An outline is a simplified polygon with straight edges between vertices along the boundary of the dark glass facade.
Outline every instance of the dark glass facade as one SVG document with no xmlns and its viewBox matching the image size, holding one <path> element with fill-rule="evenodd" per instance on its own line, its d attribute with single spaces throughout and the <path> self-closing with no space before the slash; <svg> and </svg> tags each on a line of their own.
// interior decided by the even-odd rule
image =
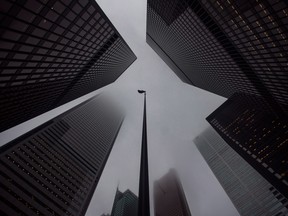
<svg viewBox="0 0 288 216">
<path fill-rule="evenodd" d="M 165 175 L 158 180 L 154 182 L 154 210 L 155 216 L 191 216 L 191 215 L 188 204 L 186 200 L 185 194 L 180 181 L 175 170 L 174 169 L 170 169 L 170 171 Z"/>
<path fill-rule="evenodd" d="M 0 148 L 1 190 L 0 197 L 1 215 L 21 215 L 25 216 L 38 215 L 84 215 L 91 199 L 120 128 L 123 120 L 123 116 L 122 111 L 116 109 L 115 104 L 101 96 L 98 96 L 83 103 L 59 116 L 36 128 L 30 132 L 5 145 Z"/>
<path fill-rule="evenodd" d="M 261 216 L 265 215 L 270 216 L 284 216 L 288 214 L 288 200 L 264 178 L 219 136 L 216 131 L 210 127 L 195 138 L 194 142 L 207 163 L 236 208 L 241 216 Z"/>
<path fill-rule="evenodd" d="M 259 97 L 243 94 L 235 94 L 225 102 L 211 114 L 207 118 L 207 120 L 226 142 L 252 166 L 261 174 L 277 189 L 288 198 L 288 157 L 287 153 L 288 135 L 288 119 L 280 116 L 275 112 L 271 108 L 270 104 L 263 99 Z"/>
<path fill-rule="evenodd" d="M 0 124 L 0 132 L 79 97 L 113 82 L 123 73 L 136 58 L 135 55 L 94 0 L 49 0 L 45 1 L 35 0 L 19 1 L 1 0 L 0 19 L 0 112 L 1 117 Z"/>
<path fill-rule="evenodd" d="M 148 0 L 147 17 L 147 42 L 184 82 L 212 92 L 225 97 L 230 97 L 233 93 L 240 92 L 256 95 L 260 95 L 279 110 L 287 114 L 288 92 L 288 57 L 287 53 L 288 47 L 288 6 L 286 1 L 253 0 L 249 1 L 229 0 L 170 0 L 166 1 L 156 0 Z"/>
<path fill-rule="evenodd" d="M 112 209 L 111 216 L 137 216 L 138 214 L 138 197 L 132 192 L 129 189 L 124 192 L 119 191 L 118 188 L 117 188 Z"/>
</svg>

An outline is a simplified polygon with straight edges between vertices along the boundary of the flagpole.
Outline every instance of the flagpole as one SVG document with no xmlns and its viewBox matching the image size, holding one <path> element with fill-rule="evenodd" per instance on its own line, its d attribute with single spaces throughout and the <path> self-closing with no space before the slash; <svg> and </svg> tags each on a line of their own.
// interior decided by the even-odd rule
<svg viewBox="0 0 288 216">
<path fill-rule="evenodd" d="M 139 197 L 138 212 L 138 216 L 150 216 L 150 212 L 149 193 L 149 179 L 148 162 L 148 158 L 147 137 L 147 129 L 146 102 L 146 91 L 142 90 L 138 90 L 138 93 L 143 94 L 144 92 L 144 108 L 143 117 L 142 138 L 141 154 L 140 169 L 139 187 L 139 191 L 138 195 Z"/>
</svg>

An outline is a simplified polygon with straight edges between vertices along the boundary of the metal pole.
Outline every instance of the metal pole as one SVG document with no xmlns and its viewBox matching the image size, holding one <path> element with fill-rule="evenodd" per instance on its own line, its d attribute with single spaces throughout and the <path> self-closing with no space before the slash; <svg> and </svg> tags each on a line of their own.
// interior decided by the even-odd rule
<svg viewBox="0 0 288 216">
<path fill-rule="evenodd" d="M 138 196 L 139 196 L 138 212 L 138 216 L 150 216 L 149 192 L 149 183 L 148 162 L 148 156 L 147 141 L 147 137 L 146 108 L 146 92 L 144 91 L 141 92 L 137 91 L 140 93 L 144 93 L 144 109 L 143 118 L 142 139 L 141 156 L 140 169 L 139 190 Z"/>
</svg>

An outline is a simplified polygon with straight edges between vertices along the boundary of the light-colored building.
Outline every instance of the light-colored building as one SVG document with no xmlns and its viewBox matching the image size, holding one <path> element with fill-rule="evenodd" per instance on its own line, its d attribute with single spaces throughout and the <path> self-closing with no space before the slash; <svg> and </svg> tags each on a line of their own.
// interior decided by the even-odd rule
<svg viewBox="0 0 288 216">
<path fill-rule="evenodd" d="M 288 216 L 288 200 L 268 182 L 235 151 L 210 127 L 201 134 L 195 138 L 194 142 L 216 177 L 238 211 L 243 216 Z"/>
</svg>

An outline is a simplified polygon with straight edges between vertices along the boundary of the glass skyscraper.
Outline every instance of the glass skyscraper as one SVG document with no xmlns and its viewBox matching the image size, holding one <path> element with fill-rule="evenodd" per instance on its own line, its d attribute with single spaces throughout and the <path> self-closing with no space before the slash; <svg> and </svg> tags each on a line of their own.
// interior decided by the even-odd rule
<svg viewBox="0 0 288 216">
<path fill-rule="evenodd" d="M 136 57 L 132 51 L 112 24 L 94 0 L 54 0 L 40 1 L 32 0 L 22 1 L 2 0 L 0 14 L 0 101 L 0 132 L 30 119 L 113 82 L 135 61 Z"/>
<path fill-rule="evenodd" d="M 241 1 L 237 0 L 165 0 L 148 0 L 147 15 L 147 42 L 184 82 L 228 98 L 238 91 L 255 95 L 260 95 L 279 110 L 288 113 L 286 108 L 288 101 L 288 57 L 287 53 L 288 45 L 288 3 L 284 1 L 255 0 L 251 1 L 245 0 Z"/>
<path fill-rule="evenodd" d="M 53 119 L 5 145 L 0 148 L 1 190 L 0 197 L 1 215 L 21 215 L 25 216 L 38 215 L 72 215 L 77 216 L 84 215 L 91 199 L 120 128 L 123 120 L 123 115 L 122 111 L 116 108 L 115 104 L 102 95 L 100 95 L 85 102 Z"/>
<path fill-rule="evenodd" d="M 288 213 L 288 200 L 272 185 L 264 178 L 232 148 L 211 128 L 209 128 L 196 137 L 194 141 L 198 149 L 211 169 L 236 208 L 241 216 L 286 216 Z"/>
<path fill-rule="evenodd" d="M 165 1 L 157 0 L 148 0 L 147 13 L 147 42 L 183 81 L 187 83 L 225 97 L 230 98 L 207 118 L 209 122 L 227 143 L 235 150 L 275 187 L 287 197 L 288 193 L 287 145 L 288 129 L 288 57 L 287 53 L 288 45 L 288 2 L 281 1 L 257 0 L 253 1 L 223 0 L 169 0 Z"/>
<path fill-rule="evenodd" d="M 124 192 L 119 191 L 118 188 L 117 188 L 112 209 L 111 216 L 137 216 L 138 214 L 138 197 L 132 192 L 128 189 Z"/>
<path fill-rule="evenodd" d="M 207 118 L 207 120 L 225 141 L 241 156 L 276 188 L 284 194 L 288 199 L 288 160 L 287 153 L 288 131 L 288 119 L 278 115 L 263 98 L 245 94 L 235 94 L 225 102 L 211 114 Z"/>
</svg>

